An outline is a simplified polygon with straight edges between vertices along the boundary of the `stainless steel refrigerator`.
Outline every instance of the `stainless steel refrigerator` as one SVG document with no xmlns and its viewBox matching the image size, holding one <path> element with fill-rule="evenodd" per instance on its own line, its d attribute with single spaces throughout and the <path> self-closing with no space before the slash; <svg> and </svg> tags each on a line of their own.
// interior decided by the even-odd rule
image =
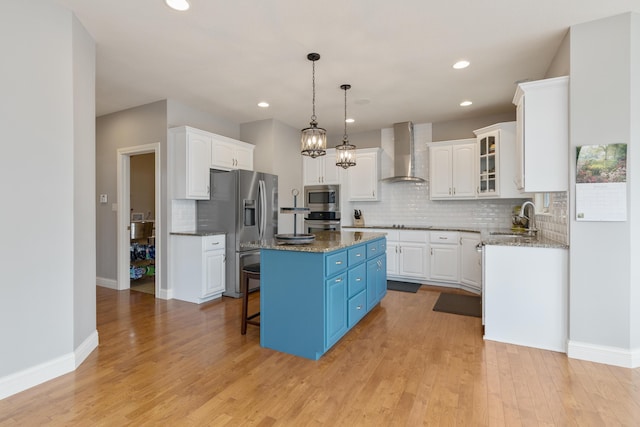
<svg viewBox="0 0 640 427">
<path fill-rule="evenodd" d="M 272 239 L 277 232 L 278 206 L 278 176 L 270 174 L 244 170 L 225 171 L 211 170 L 210 177 L 210 200 L 197 200 L 197 226 L 199 231 L 226 231 L 226 290 L 223 295 L 237 298 L 241 296 L 240 289 L 240 273 L 243 266 L 259 262 L 260 258 L 259 250 L 241 250 L 241 243 L 247 242 Z M 260 283 L 249 283 L 250 290 L 257 287 Z"/>
</svg>

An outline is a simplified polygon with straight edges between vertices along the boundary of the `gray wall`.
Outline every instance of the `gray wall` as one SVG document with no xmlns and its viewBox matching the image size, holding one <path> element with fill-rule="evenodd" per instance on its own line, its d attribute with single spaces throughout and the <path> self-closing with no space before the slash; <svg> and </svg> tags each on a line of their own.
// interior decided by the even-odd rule
<svg viewBox="0 0 640 427">
<path fill-rule="evenodd" d="M 572 343 L 583 343 L 592 348 L 600 346 L 612 349 L 623 356 L 633 350 L 638 351 L 640 340 L 640 290 L 637 286 L 640 282 L 640 233 L 638 225 L 640 220 L 639 190 L 632 191 L 632 185 L 638 185 L 635 172 L 640 170 L 640 156 L 634 156 L 640 149 L 640 126 L 637 119 L 640 115 L 640 43 L 640 19 L 638 14 L 625 14 L 571 27 L 570 141 L 571 159 L 575 159 L 576 146 L 580 145 L 628 142 L 628 220 L 624 222 L 575 222 L 575 197 L 570 197 L 570 337 Z M 575 160 L 570 163 L 570 188 L 575 189 Z"/>
<path fill-rule="evenodd" d="M 99 280 L 117 280 L 117 212 L 112 209 L 112 204 L 117 202 L 117 149 L 161 142 L 162 175 L 161 186 L 166 190 L 166 174 L 167 106 L 166 101 L 160 101 L 150 104 L 98 117 L 96 121 L 96 193 L 101 194 L 107 194 L 109 203 L 100 205 L 96 199 L 97 208 L 96 217 L 97 261 L 96 274 Z M 167 231 L 165 208 L 162 213 L 163 222 L 162 228 Z M 166 285 L 166 267 L 161 270 L 163 275 L 161 282 Z M 162 251 L 163 256 L 162 263 L 166 266 L 166 251 Z"/>
<path fill-rule="evenodd" d="M 26 387 L 73 369 L 77 347 L 92 336 L 97 340 L 95 308 L 94 165 L 93 159 L 95 102 L 94 79 L 95 47 L 88 34 L 69 11 L 49 1 L 34 0 L 27 2 L 3 2 L 0 8 L 0 51 L 4 53 L 0 70 L 0 122 L 3 154 L 0 158 L 0 192 L 3 198 L 3 207 L 0 211 L 0 290 L 0 398 Z"/>
<path fill-rule="evenodd" d="M 130 161 L 130 207 L 132 212 L 142 213 L 145 219 L 155 220 L 155 156 L 152 152 L 147 154 L 143 154 L 131 156 Z"/>
<path fill-rule="evenodd" d="M 240 128 L 240 140 L 256 145 L 254 156 L 254 169 L 260 171 L 278 175 L 279 207 L 293 207 L 293 200 L 292 189 L 298 189 L 302 195 L 302 162 L 300 152 L 300 130 L 289 126 L 277 120 L 268 119 L 249 123 L 242 124 Z M 294 216 L 290 214 L 279 214 L 279 233 L 293 233 Z M 301 231 L 303 216 L 298 214 L 298 231 Z M 301 195 L 297 200 L 298 206 L 303 206 L 303 199 Z"/>
<path fill-rule="evenodd" d="M 432 123 L 432 142 L 471 138 L 475 138 L 473 131 L 497 123 L 504 122 L 515 121 L 515 104 L 512 111 L 494 115 L 478 117 L 467 119 L 436 123 Z M 515 85 L 514 87 L 514 95 L 515 93 Z"/>
<path fill-rule="evenodd" d="M 570 75 L 570 49 L 571 31 L 567 31 L 567 32 L 560 45 L 546 73 L 544 78 L 550 78 Z"/>
</svg>

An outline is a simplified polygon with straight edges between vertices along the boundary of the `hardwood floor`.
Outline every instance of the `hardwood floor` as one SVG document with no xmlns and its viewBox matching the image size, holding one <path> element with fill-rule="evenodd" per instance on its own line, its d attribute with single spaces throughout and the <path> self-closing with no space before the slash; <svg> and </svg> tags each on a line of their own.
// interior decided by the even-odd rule
<svg viewBox="0 0 640 427">
<path fill-rule="evenodd" d="M 97 288 L 99 348 L 74 372 L 0 401 L 0 425 L 48 425 L 143 425 L 286 426 L 319 425 L 344 426 L 380 426 L 455 425 L 464 426 L 573 425 L 577 426 L 636 425 L 640 424 L 640 371 L 569 359 L 563 354 L 482 340 L 481 319 L 431 311 L 440 291 L 423 286 L 416 294 L 390 291 L 382 302 L 319 361 L 311 361 L 259 347 L 259 328 L 250 325 L 246 336 L 240 335 L 240 300 L 226 298 L 199 306 L 185 302 L 156 300 L 150 294 Z"/>
</svg>

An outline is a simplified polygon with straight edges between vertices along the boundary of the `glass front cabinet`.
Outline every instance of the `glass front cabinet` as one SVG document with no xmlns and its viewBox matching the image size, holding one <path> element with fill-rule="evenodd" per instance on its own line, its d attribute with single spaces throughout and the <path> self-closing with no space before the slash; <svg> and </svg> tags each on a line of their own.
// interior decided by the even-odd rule
<svg viewBox="0 0 640 427">
<path fill-rule="evenodd" d="M 478 196 L 495 196 L 499 194 L 498 177 L 499 171 L 496 166 L 499 165 L 498 151 L 499 137 L 500 134 L 499 129 L 488 133 L 479 135 L 477 140 L 479 144 L 479 167 Z"/>
</svg>

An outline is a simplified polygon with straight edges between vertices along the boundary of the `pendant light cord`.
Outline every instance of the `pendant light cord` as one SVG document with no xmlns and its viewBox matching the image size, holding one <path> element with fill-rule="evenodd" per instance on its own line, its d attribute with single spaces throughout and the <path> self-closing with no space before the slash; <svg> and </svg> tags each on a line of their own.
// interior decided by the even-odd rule
<svg viewBox="0 0 640 427">
<path fill-rule="evenodd" d="M 315 105 L 315 60 L 312 60 L 312 114 L 311 118 L 312 122 L 316 122 Z"/>
</svg>

